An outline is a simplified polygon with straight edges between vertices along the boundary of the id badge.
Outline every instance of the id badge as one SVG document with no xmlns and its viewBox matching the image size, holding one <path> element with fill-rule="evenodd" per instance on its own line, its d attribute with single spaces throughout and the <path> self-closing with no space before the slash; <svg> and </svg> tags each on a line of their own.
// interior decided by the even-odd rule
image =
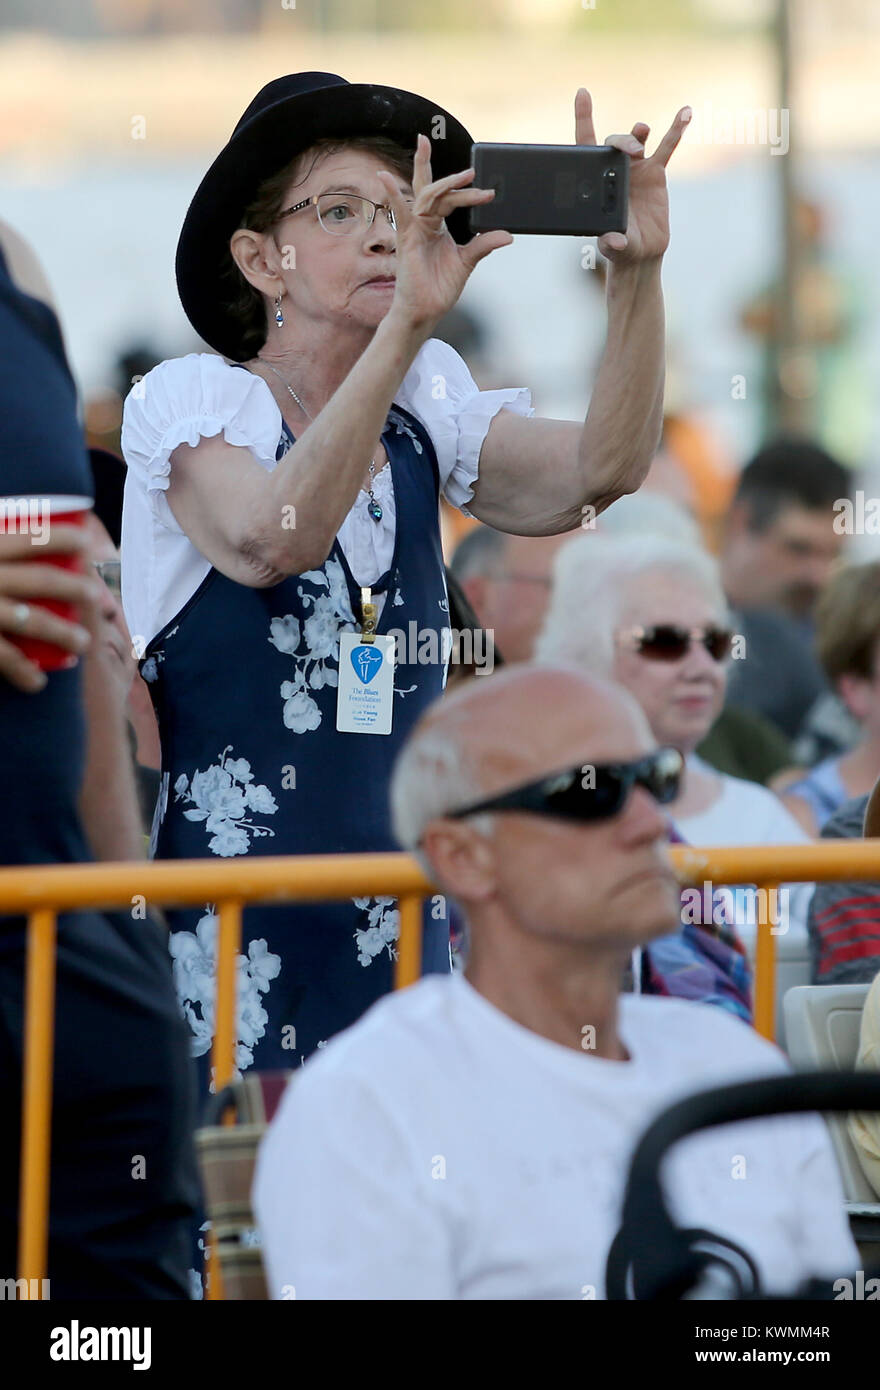
<svg viewBox="0 0 880 1390">
<path fill-rule="evenodd" d="M 392 727 L 392 717 L 395 637 L 389 634 L 375 635 L 371 643 L 364 642 L 361 633 L 342 632 L 340 638 L 336 727 L 338 731 L 354 733 L 390 734 Z"/>
</svg>

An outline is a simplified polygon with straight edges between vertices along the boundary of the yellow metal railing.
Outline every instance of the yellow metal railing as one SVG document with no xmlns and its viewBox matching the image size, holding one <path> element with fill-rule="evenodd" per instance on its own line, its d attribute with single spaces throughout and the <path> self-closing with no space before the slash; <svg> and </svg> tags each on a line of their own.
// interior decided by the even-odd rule
<svg viewBox="0 0 880 1390">
<path fill-rule="evenodd" d="M 212 1059 L 215 1089 L 219 1091 L 234 1072 L 236 957 L 240 949 L 242 908 L 245 904 L 344 899 L 359 896 L 391 896 L 397 898 L 401 917 L 395 988 L 415 982 L 421 971 L 421 900 L 433 888 L 413 859 L 398 853 L 359 856 L 267 857 L 258 860 L 142 862 L 0 869 L 0 914 L 28 914 L 20 1190 L 19 1278 L 45 1279 L 47 1263 L 54 1017 L 56 916 L 59 912 L 80 909 L 130 909 L 136 897 L 155 907 L 218 904 L 217 973 L 218 986 Z"/>
<path fill-rule="evenodd" d="M 234 1071 L 236 958 L 240 948 L 242 907 L 256 903 L 338 900 L 361 896 L 397 897 L 401 916 L 394 988 L 414 983 L 421 970 L 421 901 L 435 889 L 412 857 L 386 853 L 355 856 L 271 857 L 222 861 L 133 862 L 0 869 L 0 915 L 28 915 L 21 1157 L 19 1278 L 42 1281 L 47 1266 L 54 1020 L 56 921 L 59 912 L 81 909 L 130 909 L 136 897 L 153 907 L 219 904 L 216 1022 L 212 1056 L 215 1088 L 219 1091 Z M 755 884 L 770 890 L 782 882 L 880 879 L 880 840 L 813 843 L 801 846 L 713 849 L 672 846 L 669 852 L 683 884 Z M 766 917 L 758 922 L 755 969 L 755 1026 L 765 1037 L 773 1038 L 775 941 Z"/>
</svg>

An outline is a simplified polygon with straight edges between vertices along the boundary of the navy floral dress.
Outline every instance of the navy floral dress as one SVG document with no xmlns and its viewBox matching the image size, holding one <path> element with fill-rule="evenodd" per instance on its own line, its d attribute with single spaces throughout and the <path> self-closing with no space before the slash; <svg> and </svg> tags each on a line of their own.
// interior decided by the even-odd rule
<svg viewBox="0 0 880 1390">
<path fill-rule="evenodd" d="M 248 588 L 212 569 L 180 612 L 151 641 L 139 663 L 160 723 L 162 774 L 150 852 L 159 858 L 377 852 L 397 849 L 390 827 L 388 788 L 394 760 L 411 727 L 444 687 L 444 662 L 399 664 L 395 672 L 392 733 L 388 736 L 336 732 L 339 634 L 360 628 L 360 592 L 337 540 L 323 565 L 266 589 Z M 394 899 L 379 897 L 316 904 L 255 906 L 244 911 L 242 952 L 238 961 L 238 1023 L 236 1061 L 238 1070 L 294 1067 L 392 988 L 400 916 Z M 439 530 L 437 461 L 429 435 L 415 417 L 395 404 L 382 431 L 396 500 L 396 539 L 391 567 L 371 588 L 387 595 L 376 631 L 436 632 L 435 651 L 447 653 L 448 606 Z M 207 900 L 202 909 L 168 911 L 175 980 L 205 1084 L 213 1031 L 217 905 Z M 449 924 L 443 899 L 426 902 L 423 935 L 424 973 L 450 971 Z M 294 440 L 285 424 L 276 457 L 281 458 Z M 403 654 L 415 657 L 414 643 Z"/>
</svg>

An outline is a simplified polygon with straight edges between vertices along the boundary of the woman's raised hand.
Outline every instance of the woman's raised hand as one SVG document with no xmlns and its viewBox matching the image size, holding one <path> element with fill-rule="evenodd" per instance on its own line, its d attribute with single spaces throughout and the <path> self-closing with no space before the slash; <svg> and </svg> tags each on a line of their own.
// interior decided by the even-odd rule
<svg viewBox="0 0 880 1390">
<path fill-rule="evenodd" d="M 610 135 L 604 143 L 617 148 L 629 155 L 629 201 L 626 233 L 612 232 L 604 234 L 596 241 L 599 252 L 615 265 L 631 265 L 661 258 L 669 244 L 669 218 L 666 167 L 691 118 L 691 107 L 682 107 L 652 155 L 646 158 L 646 142 L 651 129 L 645 122 L 637 122 L 629 133 Z M 591 96 L 587 88 L 579 88 L 575 98 L 575 144 L 596 145 Z"/>
<path fill-rule="evenodd" d="M 435 181 L 431 180 L 430 139 L 419 133 L 414 160 L 413 186 L 414 198 L 411 204 L 402 197 L 395 181 L 386 170 L 378 174 L 397 223 L 396 284 L 390 312 L 402 313 L 410 325 L 420 329 L 432 328 L 456 303 L 470 274 L 478 262 L 494 250 L 513 242 L 510 232 L 497 230 L 475 235 L 465 246 L 456 243 L 443 220 L 457 208 L 486 202 L 494 197 L 494 190 L 467 187 L 476 172 L 471 168 Z"/>
</svg>

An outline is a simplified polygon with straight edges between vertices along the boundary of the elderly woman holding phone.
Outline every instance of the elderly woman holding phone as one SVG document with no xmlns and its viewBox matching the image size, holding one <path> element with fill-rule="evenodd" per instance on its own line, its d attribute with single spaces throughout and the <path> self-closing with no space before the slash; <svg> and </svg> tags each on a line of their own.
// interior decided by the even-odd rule
<svg viewBox="0 0 880 1390">
<path fill-rule="evenodd" d="M 159 858 L 393 850 L 386 790 L 396 750 L 423 710 L 443 690 L 446 668 L 437 639 L 394 668 L 392 628 L 439 638 L 450 621 L 438 525 L 438 494 L 501 530 L 531 536 L 577 528 L 587 505 L 600 509 L 641 484 L 655 449 L 661 419 L 664 343 L 660 264 L 669 239 L 665 167 L 690 117 L 685 107 L 650 158 L 645 124 L 609 140 L 631 158 L 627 233 L 608 233 L 598 244 L 609 259 L 607 345 L 585 423 L 535 418 L 526 388 L 480 392 L 458 353 L 431 334 L 481 260 L 513 239 L 505 230 L 468 237 L 467 211 L 494 194 L 471 186 L 470 135 L 449 111 L 411 93 L 316 72 L 280 77 L 257 94 L 202 182 L 187 213 L 177 251 L 177 285 L 190 322 L 215 351 L 162 362 L 137 384 L 126 401 L 122 443 L 129 468 L 123 518 L 123 603 L 159 719 L 163 775 L 153 828 L 153 851 Z M 361 898 L 333 905 L 247 909 L 239 968 L 238 1067 L 294 1066 L 391 988 L 398 920 L 393 899 Z M 205 1064 L 213 1026 L 214 904 L 169 916 L 179 997 Z M 436 898 L 426 909 L 422 959 L 427 972 L 450 969 L 445 903 Z M 577 143 L 595 144 L 589 94 L 581 88 L 575 102 Z"/>
</svg>

